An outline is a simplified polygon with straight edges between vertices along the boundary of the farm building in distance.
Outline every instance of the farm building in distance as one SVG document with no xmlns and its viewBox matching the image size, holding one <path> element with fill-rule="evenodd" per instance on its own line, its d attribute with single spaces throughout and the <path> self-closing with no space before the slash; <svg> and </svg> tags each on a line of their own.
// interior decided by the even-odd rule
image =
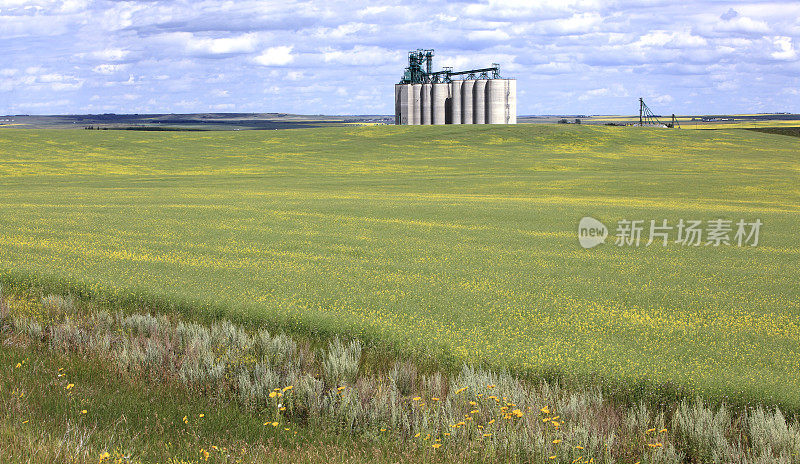
<svg viewBox="0 0 800 464">
<path fill-rule="evenodd" d="M 495 64 L 491 67 L 464 71 L 454 71 L 450 68 L 435 72 L 432 71 L 433 50 L 419 50 L 409 52 L 409 64 L 400 83 L 395 85 L 395 125 L 485 124 L 516 124 L 516 79 L 502 79 L 499 74 L 499 65 Z"/>
</svg>

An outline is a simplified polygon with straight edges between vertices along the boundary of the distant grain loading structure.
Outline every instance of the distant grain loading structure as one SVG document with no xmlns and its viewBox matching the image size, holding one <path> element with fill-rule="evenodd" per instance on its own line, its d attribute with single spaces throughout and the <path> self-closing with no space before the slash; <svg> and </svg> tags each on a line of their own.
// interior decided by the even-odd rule
<svg viewBox="0 0 800 464">
<path fill-rule="evenodd" d="M 495 64 L 488 68 L 454 72 L 451 68 L 445 68 L 441 71 L 432 72 L 433 50 L 418 49 L 409 53 L 409 64 L 400 83 L 395 85 L 395 124 L 404 125 L 481 124 L 516 124 L 516 79 L 501 79 L 499 72 L 499 65 Z"/>
</svg>

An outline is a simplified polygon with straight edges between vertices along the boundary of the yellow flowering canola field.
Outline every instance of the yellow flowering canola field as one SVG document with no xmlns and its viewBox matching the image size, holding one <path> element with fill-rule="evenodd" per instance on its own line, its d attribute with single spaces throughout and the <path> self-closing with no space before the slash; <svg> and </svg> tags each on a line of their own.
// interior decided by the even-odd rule
<svg viewBox="0 0 800 464">
<path fill-rule="evenodd" d="M 571 125 L 521 125 L 504 127 L 355 127 L 305 130 L 229 132 L 49 131 L 6 129 L 0 133 L 0 268 L 6 281 L 34 275 L 119 298 L 129 296 L 195 307 L 258 323 L 301 324 L 305 329 L 381 338 L 420 353 L 448 353 L 459 359 L 517 371 L 593 375 L 614 381 L 668 383 L 713 396 L 736 396 L 800 407 L 800 238 L 800 139 L 738 130 L 694 131 Z M 640 247 L 615 246 L 613 234 L 619 220 L 709 221 L 719 219 L 763 221 L 758 246 L 647 246 L 647 227 Z M 577 244 L 577 223 L 583 215 L 600 219 L 610 228 L 607 243 L 586 251 Z"/>
</svg>

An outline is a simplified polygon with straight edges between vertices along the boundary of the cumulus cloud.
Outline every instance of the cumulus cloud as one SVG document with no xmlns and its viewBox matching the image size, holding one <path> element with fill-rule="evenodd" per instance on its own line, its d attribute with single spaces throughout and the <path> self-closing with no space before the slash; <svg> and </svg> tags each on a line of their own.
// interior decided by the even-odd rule
<svg viewBox="0 0 800 464">
<path fill-rule="evenodd" d="M 773 37 L 773 43 L 776 49 L 770 56 L 777 60 L 792 61 L 798 58 L 797 52 L 794 48 L 791 37 L 780 36 L 782 37 Z"/>
<path fill-rule="evenodd" d="M 721 20 L 714 26 L 714 30 L 719 32 L 752 33 L 765 34 L 770 32 L 770 27 L 765 21 L 755 20 L 749 17 L 741 16 L 734 10 L 729 10 L 727 13 L 722 15 Z"/>
<path fill-rule="evenodd" d="M 183 42 L 188 52 L 198 54 L 221 55 L 227 54 L 248 53 L 254 51 L 258 44 L 258 39 L 256 34 L 251 33 L 230 37 L 214 38 L 198 37 L 190 33 L 173 33 L 172 36 Z"/>
<path fill-rule="evenodd" d="M 294 59 L 292 52 L 294 46 L 277 46 L 268 48 L 254 58 L 254 61 L 259 64 L 265 66 L 283 66 L 291 63 Z"/>
</svg>

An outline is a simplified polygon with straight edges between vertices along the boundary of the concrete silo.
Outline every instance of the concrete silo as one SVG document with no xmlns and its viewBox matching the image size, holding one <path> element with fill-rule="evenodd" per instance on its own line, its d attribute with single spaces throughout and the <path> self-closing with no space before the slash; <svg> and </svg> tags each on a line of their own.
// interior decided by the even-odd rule
<svg viewBox="0 0 800 464">
<path fill-rule="evenodd" d="M 505 124 L 507 119 L 507 114 L 508 80 L 504 79 L 491 79 L 486 82 L 486 124 Z"/>
<path fill-rule="evenodd" d="M 451 84 L 451 96 L 450 115 L 451 113 L 450 122 L 452 124 L 461 124 L 462 122 L 461 115 L 462 117 L 462 87 L 464 81 L 458 80 L 453 80 Z"/>
<path fill-rule="evenodd" d="M 434 125 L 444 125 L 446 122 L 446 115 L 446 103 L 450 96 L 450 91 L 451 83 L 434 83 L 432 86 L 432 118 L 431 123 Z"/>
<path fill-rule="evenodd" d="M 421 125 L 430 125 L 431 123 L 432 110 L 431 93 L 432 84 L 426 83 L 422 84 L 421 105 L 422 103 L 421 118 Z"/>
<path fill-rule="evenodd" d="M 413 108 L 410 111 L 409 124 L 414 125 L 420 125 L 422 117 L 422 102 L 421 98 L 422 92 L 422 84 L 404 84 L 410 87 L 411 93 L 411 103 Z"/>
<path fill-rule="evenodd" d="M 473 90 L 473 124 L 486 124 L 486 79 L 476 79 Z"/>
<path fill-rule="evenodd" d="M 414 114 L 411 87 L 410 85 L 397 84 L 395 87 L 396 112 L 395 117 L 395 124 L 402 125 L 406 125 L 413 124 L 410 116 Z"/>
<path fill-rule="evenodd" d="M 506 117 L 505 124 L 517 124 L 517 111 L 516 88 L 516 79 L 507 79 L 508 84 L 507 89 L 507 95 L 506 102 L 507 100 L 506 113 Z"/>
<path fill-rule="evenodd" d="M 492 67 L 462 71 L 454 71 L 450 68 L 446 68 L 442 71 L 432 72 L 432 64 L 433 50 L 417 50 L 409 53 L 409 64 L 401 81 L 395 88 L 395 124 L 425 125 L 432 124 L 516 124 L 516 81 L 512 79 L 501 79 L 499 72 L 499 65 L 493 63 Z"/>
<path fill-rule="evenodd" d="M 473 124 L 474 116 L 474 98 L 473 93 L 475 80 L 464 80 L 462 86 L 462 124 Z"/>
</svg>

